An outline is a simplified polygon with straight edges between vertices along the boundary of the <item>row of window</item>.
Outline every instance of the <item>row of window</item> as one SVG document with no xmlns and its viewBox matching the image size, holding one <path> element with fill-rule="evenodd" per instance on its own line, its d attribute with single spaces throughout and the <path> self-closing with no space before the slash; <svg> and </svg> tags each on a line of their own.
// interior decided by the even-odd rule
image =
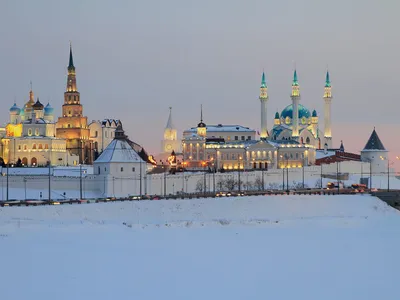
<svg viewBox="0 0 400 300">
<path fill-rule="evenodd" d="M 100 175 L 101 171 L 101 169 L 99 166 L 98 168 L 98 172 Z M 120 170 L 122 172 L 124 172 L 124 167 L 121 167 Z M 132 172 L 135 172 L 135 167 L 132 167 Z M 104 171 L 105 172 L 107 172 L 107 168 L 105 166 Z"/>
<path fill-rule="evenodd" d="M 32 136 L 33 134 L 33 130 L 32 129 L 28 129 L 28 136 Z M 35 136 L 39 136 L 39 132 L 40 133 L 38 128 L 36 128 L 35 131 Z"/>
<path fill-rule="evenodd" d="M 300 159 L 298 158 L 302 159 L 304 158 L 304 154 L 302 152 L 299 156 L 299 153 L 295 153 L 295 155 L 292 153 L 284 153 L 282 154 L 285 160 L 286 159 Z"/>
</svg>

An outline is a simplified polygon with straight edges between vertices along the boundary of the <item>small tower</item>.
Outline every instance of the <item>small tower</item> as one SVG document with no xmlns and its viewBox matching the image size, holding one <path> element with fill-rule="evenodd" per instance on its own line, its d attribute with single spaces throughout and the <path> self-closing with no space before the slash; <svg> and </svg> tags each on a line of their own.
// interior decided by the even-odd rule
<svg viewBox="0 0 400 300">
<path fill-rule="evenodd" d="M 274 120 L 274 126 L 278 126 L 282 123 L 280 123 L 280 119 L 279 112 L 276 112 Z"/>
<path fill-rule="evenodd" d="M 324 127 L 324 136 L 325 142 L 328 146 L 330 149 L 332 146 L 332 142 L 331 121 L 331 103 L 332 99 L 331 86 L 329 71 L 327 71 L 326 76 L 324 91 Z"/>
<path fill-rule="evenodd" d="M 317 138 L 318 132 L 318 118 L 316 110 L 313 110 L 311 120 L 312 132 L 315 138 L 316 136 Z"/>
<path fill-rule="evenodd" d="M 54 122 L 54 109 L 49 103 L 45 106 L 44 111 L 44 119 L 49 122 L 52 123 Z"/>
<path fill-rule="evenodd" d="M 261 103 L 261 129 L 260 138 L 267 138 L 268 136 L 267 121 L 267 107 L 268 95 L 266 81 L 265 77 L 265 73 L 263 71 L 262 76 L 260 91 L 260 94 L 259 99 Z"/>
<path fill-rule="evenodd" d="M 180 143 L 177 139 L 177 131 L 173 124 L 172 117 L 172 107 L 169 107 L 169 115 L 167 123 L 164 132 L 164 138 L 162 142 L 162 153 L 171 153 L 171 151 L 176 151 L 177 153 L 180 149 Z"/>
<path fill-rule="evenodd" d="M 197 134 L 201 137 L 206 137 L 207 131 L 206 125 L 203 121 L 202 106 L 201 104 L 201 115 L 200 122 L 197 127 Z"/>
<path fill-rule="evenodd" d="M 388 163 L 388 152 L 385 148 L 378 135 L 374 127 L 372 134 L 369 139 L 364 148 L 361 152 L 361 161 L 367 162 L 371 163 L 371 168 L 372 174 L 377 175 L 387 173 Z"/>
<path fill-rule="evenodd" d="M 10 109 L 9 111 L 10 115 L 10 123 L 12 124 L 16 124 L 20 123 L 20 114 L 21 110 L 14 102 L 14 104 Z"/>
<path fill-rule="evenodd" d="M 32 88 L 32 82 L 30 83 L 31 87 L 29 94 L 29 99 L 24 106 L 23 111 L 24 109 L 24 119 L 27 120 L 32 119 L 33 115 L 33 106 L 35 103 L 34 98 L 34 94 Z"/>
<path fill-rule="evenodd" d="M 35 117 L 35 119 L 39 119 L 44 117 L 44 110 L 43 112 L 44 107 L 42 103 L 38 100 L 40 99 L 38 97 L 37 100 L 35 104 L 32 107 L 34 111 Z"/>
<path fill-rule="evenodd" d="M 295 68 L 294 72 L 292 86 L 292 90 L 291 95 L 293 111 L 292 120 L 292 138 L 296 140 L 299 136 L 299 109 L 298 109 L 300 98 L 299 84 L 298 83 L 297 72 Z"/>
</svg>

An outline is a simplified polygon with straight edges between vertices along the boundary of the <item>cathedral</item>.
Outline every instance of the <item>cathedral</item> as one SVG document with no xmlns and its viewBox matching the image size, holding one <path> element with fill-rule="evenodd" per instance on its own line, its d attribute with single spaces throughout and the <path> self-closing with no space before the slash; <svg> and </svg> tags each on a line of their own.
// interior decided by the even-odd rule
<svg viewBox="0 0 400 300">
<path fill-rule="evenodd" d="M 72 165 L 77 164 L 78 157 L 70 153 L 66 148 L 66 140 L 61 138 L 56 137 L 56 125 L 54 122 L 54 110 L 49 103 L 45 107 L 40 101 L 38 97 L 35 102 L 32 87 L 29 93 L 29 99 L 23 107 L 19 108 L 16 103 L 10 108 L 9 113 L 10 119 L 1 138 L 0 151 L 1 157 L 5 163 L 9 163 L 16 166 L 45 166 L 49 162 L 53 165 Z"/>
<path fill-rule="evenodd" d="M 79 163 L 88 164 L 93 164 L 93 154 L 94 156 L 93 142 L 90 138 L 90 131 L 88 124 L 87 117 L 83 115 L 83 107 L 80 100 L 80 94 L 78 91 L 76 81 L 76 73 L 73 61 L 72 48 L 70 45 L 70 50 L 66 91 L 64 94 L 64 103 L 62 106 L 62 116 L 58 118 L 56 129 L 56 136 L 60 138 L 65 138 L 67 141 L 67 150 L 73 154 L 79 156 Z"/>
</svg>

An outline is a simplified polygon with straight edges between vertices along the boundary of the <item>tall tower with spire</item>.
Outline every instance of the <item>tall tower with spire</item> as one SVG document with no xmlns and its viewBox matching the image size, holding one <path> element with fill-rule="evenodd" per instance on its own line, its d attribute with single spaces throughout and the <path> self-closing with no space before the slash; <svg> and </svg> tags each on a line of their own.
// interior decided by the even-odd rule
<svg viewBox="0 0 400 300">
<path fill-rule="evenodd" d="M 291 95 L 293 112 L 292 119 L 293 124 L 292 129 L 292 138 L 294 139 L 298 139 L 299 135 L 299 110 L 300 92 L 296 68 L 294 71 L 292 86 L 292 90 Z"/>
<path fill-rule="evenodd" d="M 329 73 L 329 71 L 326 72 L 326 77 L 324 91 L 324 97 L 323 95 L 324 101 L 324 137 L 325 143 L 330 149 L 332 146 L 332 142 L 331 121 L 331 104 L 332 100 L 331 85 Z"/>
<path fill-rule="evenodd" d="M 72 47 L 70 43 L 68 71 L 66 89 L 64 96 L 64 102 L 62 106 L 62 116 L 58 118 L 56 132 L 56 136 L 58 137 L 67 139 L 66 149 L 71 153 L 79 156 L 80 163 L 89 164 L 93 163 L 93 145 L 91 140 L 89 139 L 90 135 L 90 131 L 87 122 L 87 117 L 83 116 L 83 108 L 80 101 L 80 94 L 77 89 L 75 68 L 73 60 Z"/>
<path fill-rule="evenodd" d="M 262 75 L 260 91 L 259 99 L 261 104 L 261 129 L 260 138 L 266 138 L 268 137 L 267 118 L 267 108 L 268 94 L 265 76 L 265 74 L 263 71 Z"/>
<path fill-rule="evenodd" d="M 162 152 L 170 154 L 172 151 L 179 152 L 181 147 L 180 141 L 177 138 L 177 131 L 175 127 L 174 126 L 172 119 L 172 107 L 169 107 L 169 115 L 167 123 L 164 132 L 164 138 L 162 142 Z"/>
</svg>

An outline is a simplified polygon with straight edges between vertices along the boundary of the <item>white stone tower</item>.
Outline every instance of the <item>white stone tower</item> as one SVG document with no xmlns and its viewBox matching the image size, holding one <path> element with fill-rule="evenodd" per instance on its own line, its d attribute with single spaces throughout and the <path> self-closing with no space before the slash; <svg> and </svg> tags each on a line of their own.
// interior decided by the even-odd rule
<svg viewBox="0 0 400 300">
<path fill-rule="evenodd" d="M 179 152 L 181 147 L 180 146 L 180 142 L 177 138 L 177 131 L 174 126 L 172 120 L 172 107 L 169 107 L 170 113 L 169 111 L 169 116 L 166 127 L 164 131 L 164 138 L 162 142 L 162 152 L 165 153 L 171 153 L 172 151 Z"/>
<path fill-rule="evenodd" d="M 300 99 L 300 94 L 297 73 L 296 69 L 295 68 L 294 73 L 292 85 L 292 90 L 291 95 L 293 112 L 292 117 L 292 125 L 293 123 L 292 130 L 292 138 L 296 140 L 298 139 L 299 135 L 299 118 L 298 120 L 299 114 L 298 107 Z"/>
<path fill-rule="evenodd" d="M 326 144 L 328 148 L 332 148 L 332 142 L 331 121 L 331 100 L 332 102 L 331 84 L 329 75 L 329 71 L 327 71 L 326 76 L 326 78 L 324 90 L 324 125 L 324 144 Z"/>
<path fill-rule="evenodd" d="M 261 129 L 260 138 L 266 138 L 268 137 L 267 118 L 267 107 L 268 95 L 266 82 L 265 78 L 265 74 L 263 71 L 262 76 L 262 78 L 260 90 L 260 94 L 259 99 L 261 103 Z"/>
</svg>

